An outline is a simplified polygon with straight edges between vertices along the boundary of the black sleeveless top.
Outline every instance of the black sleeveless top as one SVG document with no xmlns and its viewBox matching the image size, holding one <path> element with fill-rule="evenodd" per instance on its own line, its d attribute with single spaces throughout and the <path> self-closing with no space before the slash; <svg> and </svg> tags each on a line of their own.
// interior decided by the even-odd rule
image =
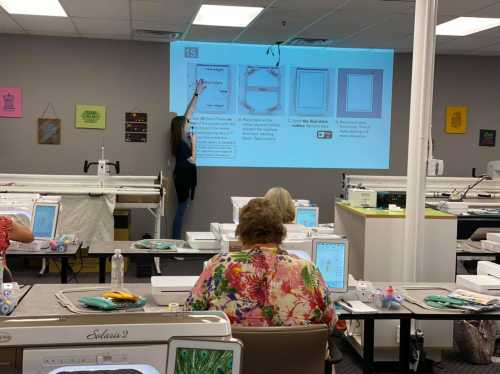
<svg viewBox="0 0 500 374">
<path fill-rule="evenodd" d="M 183 202 L 189 198 L 194 199 L 196 184 L 197 186 L 197 166 L 188 159 L 192 157 L 192 145 L 188 138 L 183 138 L 180 143 L 175 157 L 176 159 L 176 163 L 173 174 L 174 178 L 174 183 L 176 190 L 178 201 Z"/>
</svg>

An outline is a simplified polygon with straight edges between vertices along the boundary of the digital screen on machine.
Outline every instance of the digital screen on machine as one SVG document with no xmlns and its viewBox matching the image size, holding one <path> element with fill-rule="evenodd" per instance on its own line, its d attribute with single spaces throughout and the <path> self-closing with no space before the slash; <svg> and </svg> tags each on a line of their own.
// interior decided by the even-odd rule
<svg viewBox="0 0 500 374">
<path fill-rule="evenodd" d="M 47 239 L 52 239 L 55 233 L 56 218 L 57 214 L 58 207 L 55 205 L 36 205 L 35 209 L 35 213 L 33 219 L 33 227 L 32 229 L 34 238 Z"/>
<path fill-rule="evenodd" d="M 175 371 L 174 374 L 232 374 L 233 370 L 233 350 L 212 350 L 200 348 L 181 348 L 177 348 L 176 355 Z"/>
<path fill-rule="evenodd" d="M 345 262 L 346 244 L 343 242 L 316 242 L 316 251 L 315 264 L 319 269 L 329 289 L 341 289 L 345 288 L 345 276 L 346 266 Z"/>
<path fill-rule="evenodd" d="M 316 227 L 318 226 L 318 211 L 316 208 L 306 207 L 300 207 L 296 208 L 296 213 L 295 222 L 309 228 Z"/>
</svg>

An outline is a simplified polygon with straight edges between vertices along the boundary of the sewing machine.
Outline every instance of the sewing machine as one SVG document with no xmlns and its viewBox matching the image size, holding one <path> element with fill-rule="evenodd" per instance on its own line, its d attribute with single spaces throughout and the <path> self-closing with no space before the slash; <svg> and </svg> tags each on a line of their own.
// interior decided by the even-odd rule
<svg viewBox="0 0 500 374">
<path fill-rule="evenodd" d="M 240 346 L 231 340 L 231 329 L 229 319 L 221 312 L 166 312 L 166 308 L 158 307 L 152 300 L 149 285 L 133 284 L 126 287 L 136 293 L 145 296 L 148 301 L 143 311 L 127 312 L 109 312 L 82 314 L 73 313 L 58 303 L 55 297 L 56 291 L 69 290 L 75 285 L 35 285 L 26 295 L 11 316 L 0 319 L 0 360 L 2 364 L 2 373 L 22 374 L 54 374 L 62 372 L 102 370 L 130 370 L 125 372 L 147 374 L 178 374 L 171 353 L 182 349 L 211 349 L 231 352 L 235 369 L 228 374 L 239 374 Z M 92 285 L 77 285 L 83 287 Z"/>
</svg>

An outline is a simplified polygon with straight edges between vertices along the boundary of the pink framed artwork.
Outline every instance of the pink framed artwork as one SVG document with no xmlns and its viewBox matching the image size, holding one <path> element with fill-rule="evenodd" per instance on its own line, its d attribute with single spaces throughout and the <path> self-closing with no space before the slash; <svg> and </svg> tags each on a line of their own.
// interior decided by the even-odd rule
<svg viewBox="0 0 500 374">
<path fill-rule="evenodd" d="M 18 118 L 22 117 L 22 92 L 21 88 L 4 87 L 0 87 L 0 117 L 14 118 Z"/>
</svg>

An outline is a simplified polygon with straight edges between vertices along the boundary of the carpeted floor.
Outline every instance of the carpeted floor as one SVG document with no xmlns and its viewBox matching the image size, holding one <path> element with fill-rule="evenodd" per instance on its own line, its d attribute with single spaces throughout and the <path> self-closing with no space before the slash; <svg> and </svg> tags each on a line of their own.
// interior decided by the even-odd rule
<svg viewBox="0 0 500 374">
<path fill-rule="evenodd" d="M 463 361 L 458 352 L 453 351 L 445 354 L 443 362 L 435 363 L 432 367 L 432 373 L 437 374 L 500 374 L 500 364 L 480 365 L 475 365 L 469 364 Z M 342 361 L 336 364 L 335 367 L 336 374 L 362 374 L 362 362 L 357 354 L 346 341 L 336 338 L 337 347 L 342 351 L 343 357 Z M 375 373 L 386 374 L 398 373 L 397 368 L 392 369 L 378 369 Z"/>
</svg>

